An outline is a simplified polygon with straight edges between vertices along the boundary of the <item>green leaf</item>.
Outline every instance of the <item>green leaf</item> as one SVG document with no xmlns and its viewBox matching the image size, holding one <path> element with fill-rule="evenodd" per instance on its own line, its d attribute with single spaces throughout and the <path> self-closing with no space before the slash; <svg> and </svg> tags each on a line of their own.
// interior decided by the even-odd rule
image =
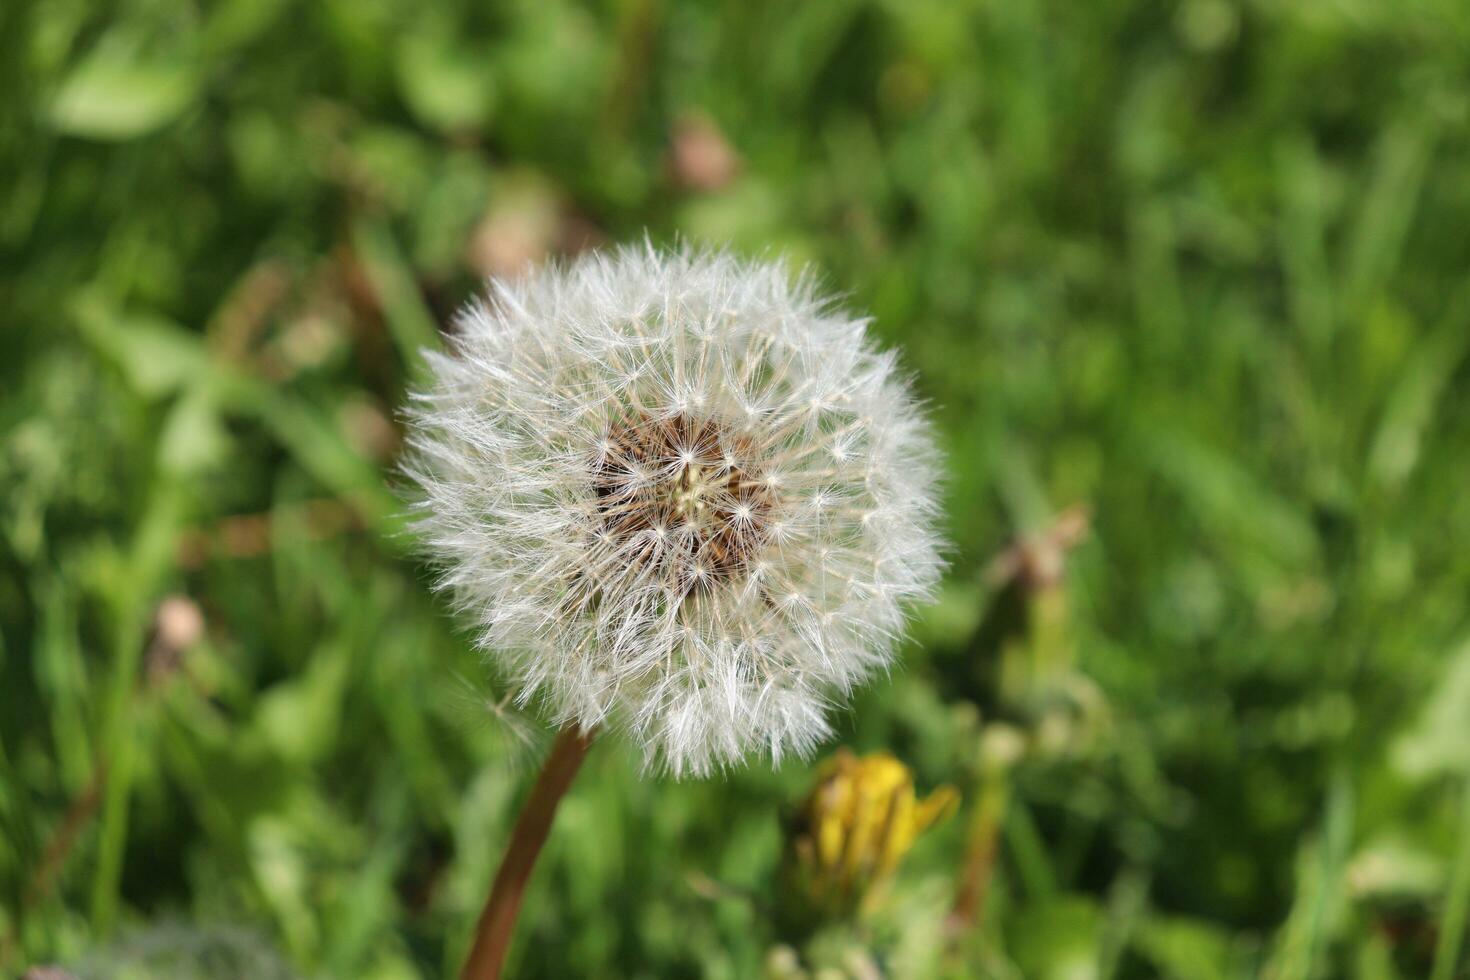
<svg viewBox="0 0 1470 980">
<path fill-rule="evenodd" d="M 304 673 L 296 678 L 276 685 L 262 693 L 258 699 L 256 720 L 260 730 L 273 749 L 286 759 L 309 762 L 319 759 L 331 749 L 338 736 L 344 690 L 348 675 L 348 653 L 343 647 L 331 647 L 317 652 Z"/>
<path fill-rule="evenodd" d="M 412 371 L 421 368 L 423 352 L 438 350 L 441 346 L 434 318 L 427 308 L 415 282 L 412 269 L 406 261 L 388 229 L 380 222 L 364 220 L 354 224 L 352 241 L 360 257 L 369 282 L 384 312 L 389 331 L 403 361 Z"/>
<path fill-rule="evenodd" d="M 399 43 L 396 54 L 396 72 L 400 91 L 405 102 L 417 118 L 430 127 L 448 132 L 478 129 L 488 118 L 493 105 L 494 85 L 486 69 L 486 59 L 475 58 L 455 47 L 448 38 L 422 34 L 408 37 Z"/>
<path fill-rule="evenodd" d="M 1443 674 L 1421 712 L 1418 722 L 1392 746 L 1391 758 L 1397 770 L 1412 779 L 1430 779 L 1457 772 L 1470 773 L 1470 740 L 1466 739 L 1466 719 L 1470 717 L 1470 639 L 1447 657 Z"/>
<path fill-rule="evenodd" d="M 1172 980 L 1224 980 L 1232 974 L 1229 968 L 1231 954 L 1229 934 L 1212 923 L 1201 920 L 1179 917 L 1154 919 L 1145 924 L 1139 936 L 1138 948 L 1158 971 L 1160 976 Z"/>
<path fill-rule="evenodd" d="M 136 57 L 126 44 L 103 41 L 63 81 L 50 107 L 49 119 L 54 128 L 65 134 L 104 141 L 120 141 L 136 138 L 160 128 L 175 120 L 196 99 L 199 81 L 192 68 L 181 62 L 146 61 Z"/>
<path fill-rule="evenodd" d="M 100 354 L 117 364 L 131 386 L 147 399 L 159 398 L 179 390 L 209 371 L 209 360 L 201 338 L 178 324 L 159 316 L 126 314 L 111 308 L 101 301 L 83 300 L 76 304 L 76 321 L 82 333 Z"/>
<path fill-rule="evenodd" d="M 179 476 L 191 476 L 207 470 L 221 462 L 228 450 L 230 438 L 213 403 L 201 388 L 186 394 L 171 408 L 159 440 L 159 462 L 167 473 Z"/>
</svg>

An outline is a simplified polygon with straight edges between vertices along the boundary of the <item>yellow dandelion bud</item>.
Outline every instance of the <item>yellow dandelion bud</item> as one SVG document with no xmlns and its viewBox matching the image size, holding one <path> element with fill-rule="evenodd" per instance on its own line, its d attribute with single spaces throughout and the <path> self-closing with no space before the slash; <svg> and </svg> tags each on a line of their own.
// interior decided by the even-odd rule
<svg viewBox="0 0 1470 980">
<path fill-rule="evenodd" d="M 803 805 L 793 825 L 790 841 L 790 869 L 801 882 L 800 890 L 816 911 L 842 914 L 872 903 L 922 832 L 950 815 L 958 806 L 958 792 L 944 785 L 922 799 L 916 796 L 912 771 L 890 753 L 881 752 L 859 757 L 844 748 L 820 768 L 815 786 Z"/>
</svg>

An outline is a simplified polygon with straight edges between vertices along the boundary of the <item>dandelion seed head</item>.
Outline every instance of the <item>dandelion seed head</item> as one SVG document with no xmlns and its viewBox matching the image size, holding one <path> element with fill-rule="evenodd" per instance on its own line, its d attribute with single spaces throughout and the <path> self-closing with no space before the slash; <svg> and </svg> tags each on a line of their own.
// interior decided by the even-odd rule
<svg viewBox="0 0 1470 980">
<path fill-rule="evenodd" d="M 891 356 L 873 349 L 862 321 L 845 314 L 779 263 L 745 262 L 721 253 L 641 247 L 599 254 L 499 284 L 458 316 L 450 353 L 429 355 L 434 380 L 412 400 L 406 472 L 418 488 L 419 533 L 441 571 L 440 583 L 477 627 L 477 641 L 500 666 L 519 703 L 541 702 L 553 723 L 620 727 L 643 747 L 648 765 L 679 775 L 703 775 L 754 756 L 809 755 L 829 732 L 827 714 L 858 682 L 889 665 L 908 607 L 931 592 L 939 573 L 935 452 L 928 429 Z"/>
</svg>

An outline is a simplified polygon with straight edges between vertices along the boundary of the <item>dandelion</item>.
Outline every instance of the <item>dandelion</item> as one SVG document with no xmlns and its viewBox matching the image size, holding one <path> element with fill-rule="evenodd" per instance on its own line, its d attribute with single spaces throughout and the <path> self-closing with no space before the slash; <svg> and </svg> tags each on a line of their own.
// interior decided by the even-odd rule
<svg viewBox="0 0 1470 980">
<path fill-rule="evenodd" d="M 889 664 L 910 603 L 929 594 L 939 574 L 935 451 L 924 420 L 890 353 L 875 350 L 861 320 L 847 315 L 780 264 L 744 262 L 725 254 L 686 250 L 668 254 L 644 246 L 595 255 L 496 287 L 459 316 L 450 353 L 429 358 L 434 382 L 412 400 L 408 474 L 421 490 L 419 529 L 441 579 L 522 705 L 535 703 L 562 732 L 547 768 L 570 779 L 595 729 L 619 729 L 643 749 L 648 768 L 678 776 L 702 776 L 754 757 L 808 756 L 829 733 L 828 712 L 862 681 Z"/>
<path fill-rule="evenodd" d="M 957 790 L 943 785 L 924 798 L 916 796 L 913 772 L 890 753 L 880 752 L 858 757 L 844 747 L 820 769 L 814 786 L 789 829 L 785 873 L 795 885 L 783 895 L 804 914 L 847 915 L 877 904 L 900 863 L 922 833 L 951 815 L 959 807 Z"/>
</svg>

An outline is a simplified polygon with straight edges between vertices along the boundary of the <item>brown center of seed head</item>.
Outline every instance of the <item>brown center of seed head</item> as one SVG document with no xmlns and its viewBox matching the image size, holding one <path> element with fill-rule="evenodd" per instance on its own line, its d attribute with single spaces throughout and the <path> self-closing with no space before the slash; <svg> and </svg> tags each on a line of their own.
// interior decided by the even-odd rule
<svg viewBox="0 0 1470 980">
<path fill-rule="evenodd" d="M 661 573 L 685 593 L 729 579 L 742 572 L 764 540 L 775 498 L 756 462 L 752 441 L 719 421 L 682 414 L 659 420 L 640 413 L 612 422 L 594 465 L 593 486 L 604 527 L 618 542 L 633 544 L 628 550 L 632 560 L 659 565 Z"/>
</svg>

